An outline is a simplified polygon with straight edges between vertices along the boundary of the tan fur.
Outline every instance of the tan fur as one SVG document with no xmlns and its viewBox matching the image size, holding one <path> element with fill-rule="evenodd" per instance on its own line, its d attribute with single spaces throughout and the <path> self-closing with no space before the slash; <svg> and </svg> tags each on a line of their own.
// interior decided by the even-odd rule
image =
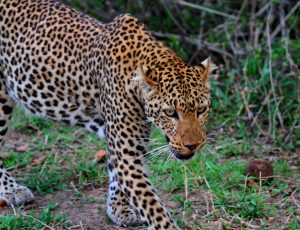
<svg viewBox="0 0 300 230">
<path fill-rule="evenodd" d="M 0 144 L 3 141 L 15 102 L 22 106 L 28 111 L 41 117 L 83 127 L 90 131 L 96 132 L 101 138 L 106 137 L 107 143 L 109 179 L 109 192 L 107 202 L 107 214 L 116 224 L 126 226 L 139 221 L 144 222 L 149 230 L 169 229 L 173 230 L 178 228 L 155 192 L 143 166 L 143 157 L 147 152 L 151 123 L 160 129 L 169 141 L 169 154 L 175 158 L 183 160 L 190 159 L 205 143 L 205 124 L 208 118 L 210 102 L 209 85 L 209 76 L 212 66 L 209 59 L 199 66 L 188 66 L 171 50 L 153 37 L 148 29 L 137 19 L 129 15 L 121 15 L 109 23 L 105 24 L 80 13 L 58 2 L 50 0 L 0 0 Z M 5 199 L 9 205 L 19 204 L 33 199 L 33 195 L 27 188 L 19 186 L 0 163 L 0 198 Z"/>
</svg>

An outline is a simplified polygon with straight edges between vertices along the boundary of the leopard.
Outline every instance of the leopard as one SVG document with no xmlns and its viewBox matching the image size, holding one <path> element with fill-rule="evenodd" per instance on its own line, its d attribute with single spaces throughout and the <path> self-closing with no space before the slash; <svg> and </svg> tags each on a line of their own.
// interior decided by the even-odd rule
<svg viewBox="0 0 300 230">
<path fill-rule="evenodd" d="M 144 224 L 148 230 L 171 229 L 180 229 L 160 199 L 151 183 L 148 171 L 144 168 L 145 157 L 148 153 L 149 138 L 152 127 L 157 127 L 166 138 L 169 153 L 175 160 L 184 161 L 191 159 L 207 143 L 206 125 L 211 108 L 210 79 L 213 63 L 209 57 L 197 65 L 188 65 L 172 50 L 154 36 L 140 20 L 129 14 L 123 14 L 106 23 L 101 22 L 72 8 L 56 0 L 0 0 L 0 142 L 3 147 L 14 107 L 19 106 L 29 113 L 48 119 L 80 127 L 95 133 L 107 142 L 107 164 L 109 179 L 107 203 L 107 215 L 116 225 L 127 226 L 140 222 Z M 34 195 L 26 186 L 20 185 L 5 167 L 2 160 L 0 164 L 0 197 L 10 206 L 20 205 L 34 200 Z"/>
</svg>

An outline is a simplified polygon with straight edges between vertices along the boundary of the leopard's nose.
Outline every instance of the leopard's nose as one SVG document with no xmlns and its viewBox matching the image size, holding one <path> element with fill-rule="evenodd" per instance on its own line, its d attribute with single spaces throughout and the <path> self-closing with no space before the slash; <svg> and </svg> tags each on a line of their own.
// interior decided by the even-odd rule
<svg viewBox="0 0 300 230">
<path fill-rule="evenodd" d="M 193 144 L 189 145 L 185 145 L 185 147 L 189 149 L 191 151 L 193 151 L 197 148 L 198 144 Z"/>
</svg>

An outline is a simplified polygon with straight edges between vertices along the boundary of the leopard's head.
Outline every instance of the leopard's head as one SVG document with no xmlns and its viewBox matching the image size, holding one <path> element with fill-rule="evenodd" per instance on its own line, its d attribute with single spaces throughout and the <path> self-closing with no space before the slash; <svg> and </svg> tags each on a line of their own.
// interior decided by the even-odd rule
<svg viewBox="0 0 300 230">
<path fill-rule="evenodd" d="M 172 153 L 177 159 L 184 160 L 190 159 L 198 150 L 202 148 L 206 141 L 205 122 L 206 124 L 209 115 L 211 102 L 209 90 L 210 89 L 209 76 L 212 68 L 212 64 L 209 58 L 202 62 L 202 66 L 186 66 L 183 62 L 169 63 L 165 63 L 161 66 L 156 66 L 154 69 L 144 65 L 139 66 L 137 72 L 137 77 L 140 81 L 139 87 L 141 88 L 142 94 L 144 99 L 145 111 L 148 120 L 155 124 L 165 135 Z"/>
</svg>

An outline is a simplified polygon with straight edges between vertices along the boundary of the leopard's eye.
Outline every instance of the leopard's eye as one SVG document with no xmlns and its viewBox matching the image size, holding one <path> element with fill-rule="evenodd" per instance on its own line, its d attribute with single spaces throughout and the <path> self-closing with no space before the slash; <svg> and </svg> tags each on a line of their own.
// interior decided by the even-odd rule
<svg viewBox="0 0 300 230">
<path fill-rule="evenodd" d="M 164 112 L 168 117 L 172 117 L 178 119 L 178 114 L 175 110 L 171 109 L 165 109 Z"/>
<path fill-rule="evenodd" d="M 198 109 L 197 112 L 197 116 L 199 116 L 203 114 L 207 109 L 207 107 L 202 107 Z"/>
</svg>

